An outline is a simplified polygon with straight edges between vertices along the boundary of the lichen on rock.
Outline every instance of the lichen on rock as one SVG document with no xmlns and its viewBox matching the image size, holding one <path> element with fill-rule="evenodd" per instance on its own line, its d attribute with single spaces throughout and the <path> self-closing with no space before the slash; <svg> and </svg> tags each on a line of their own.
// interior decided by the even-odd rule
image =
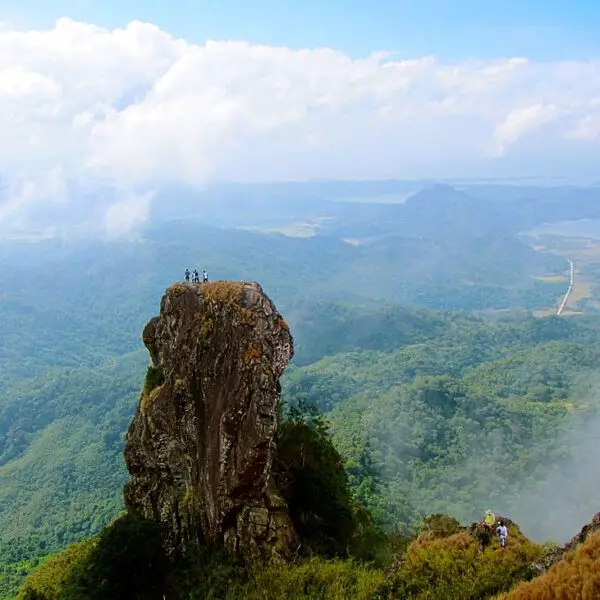
<svg viewBox="0 0 600 600">
<path fill-rule="evenodd" d="M 270 476 L 274 457 L 280 394 L 279 380 L 293 354 L 293 341 L 288 328 L 273 304 L 257 283 L 216 281 L 208 284 L 171 286 L 162 298 L 159 316 L 152 318 L 144 329 L 142 337 L 152 359 L 152 366 L 161 372 L 161 385 L 142 395 L 126 437 L 125 458 L 131 478 L 125 486 L 124 495 L 128 510 L 154 519 L 163 525 L 166 550 L 172 558 L 184 554 L 200 545 L 223 542 L 229 551 L 250 558 L 287 557 L 297 548 L 297 538 L 284 501 Z"/>
</svg>

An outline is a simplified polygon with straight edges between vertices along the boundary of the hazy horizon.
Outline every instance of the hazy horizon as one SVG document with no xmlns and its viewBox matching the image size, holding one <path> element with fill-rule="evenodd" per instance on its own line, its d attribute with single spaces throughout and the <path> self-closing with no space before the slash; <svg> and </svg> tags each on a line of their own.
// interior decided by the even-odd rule
<svg viewBox="0 0 600 600">
<path fill-rule="evenodd" d="M 600 11 L 592 2 L 564 7 L 510 1 L 481 6 L 469 0 L 450 5 L 443 0 L 396 3 L 378 0 L 367 8 L 360 2 L 296 3 L 267 1 L 251 6 L 234 1 L 193 3 L 179 0 L 166 9 L 132 0 L 106 2 L 61 0 L 42 7 L 31 1 L 0 0 L 0 232 L 22 229 L 31 219 L 76 220 L 77 213 L 129 232 L 145 221 L 157 191 L 176 183 L 198 187 L 215 182 L 410 180 L 597 183 L 600 158 L 600 48 L 597 22 Z"/>
</svg>

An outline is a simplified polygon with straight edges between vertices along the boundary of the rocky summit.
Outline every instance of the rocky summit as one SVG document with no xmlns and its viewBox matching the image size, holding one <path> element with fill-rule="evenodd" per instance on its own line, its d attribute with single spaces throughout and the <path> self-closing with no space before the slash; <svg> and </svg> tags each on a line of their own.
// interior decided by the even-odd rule
<svg viewBox="0 0 600 600">
<path fill-rule="evenodd" d="M 297 539 L 285 501 L 279 493 L 271 475 L 275 454 L 280 395 L 279 379 L 293 355 L 293 341 L 287 325 L 259 284 L 219 281 L 205 284 L 175 284 L 168 289 L 162 298 L 159 315 L 150 320 L 143 331 L 143 339 L 152 359 L 134 418 L 128 429 L 125 448 L 125 460 L 131 477 L 123 490 L 127 510 L 158 521 L 163 528 L 165 549 L 172 558 L 184 555 L 205 544 L 223 544 L 228 551 L 248 559 L 286 557 L 296 550 Z"/>
</svg>

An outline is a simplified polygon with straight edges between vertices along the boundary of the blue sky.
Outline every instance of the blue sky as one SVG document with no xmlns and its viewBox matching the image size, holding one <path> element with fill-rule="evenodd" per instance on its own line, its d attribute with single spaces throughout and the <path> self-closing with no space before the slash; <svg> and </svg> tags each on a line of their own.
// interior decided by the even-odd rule
<svg viewBox="0 0 600 600">
<path fill-rule="evenodd" d="M 396 51 L 400 56 L 409 57 L 433 54 L 444 60 L 462 60 L 466 58 L 503 58 L 509 56 L 524 56 L 539 60 L 600 58 L 600 3 L 596 0 L 368 0 L 161 0 L 0 0 L 0 19 L 10 26 L 25 27 L 50 27 L 58 17 L 65 16 L 109 27 L 121 26 L 134 19 L 152 22 L 176 36 L 199 43 L 207 39 L 241 39 L 256 43 L 289 46 L 293 48 L 327 46 L 344 51 L 354 57 L 382 49 Z"/>
<path fill-rule="evenodd" d="M 157 181 L 180 181 L 197 185 L 210 180 L 263 180 L 497 177 L 537 176 L 597 179 L 600 160 L 600 1 L 565 1 L 431 0 L 344 0 L 69 0 L 0 0 L 0 170 L 10 174 L 16 203 L 10 210 L 16 215 L 35 198 L 61 197 L 66 180 L 115 182 L 119 189 L 144 190 Z M 393 52 L 392 60 L 351 61 L 343 54 L 314 49 L 329 47 L 358 59 L 381 49 Z M 165 31 L 190 43 L 184 45 L 168 37 Z M 287 49 L 310 48 L 309 52 L 291 52 Z"/>
</svg>

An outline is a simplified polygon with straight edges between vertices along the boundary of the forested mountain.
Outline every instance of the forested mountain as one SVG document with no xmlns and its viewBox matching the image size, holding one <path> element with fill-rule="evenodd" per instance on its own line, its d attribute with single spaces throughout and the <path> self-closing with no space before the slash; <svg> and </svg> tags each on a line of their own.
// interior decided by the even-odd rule
<svg viewBox="0 0 600 600">
<path fill-rule="evenodd" d="M 361 500 L 375 510 L 380 519 L 408 523 L 419 513 L 446 512 L 463 519 L 475 519 L 492 497 L 506 514 L 519 513 L 520 494 L 547 472 L 548 467 L 573 454 L 572 429 L 597 413 L 595 393 L 585 384 L 595 378 L 600 360 L 599 331 L 596 325 L 570 322 L 554 317 L 541 320 L 530 317 L 487 320 L 464 316 L 421 313 L 414 321 L 406 312 L 391 310 L 379 314 L 379 328 L 372 323 L 361 340 L 360 326 L 349 322 L 349 331 L 356 332 L 354 346 L 341 341 L 340 351 L 308 365 L 290 369 L 284 382 L 284 394 L 289 400 L 314 404 L 330 415 L 335 442 L 345 458 L 354 484 L 359 487 L 372 478 L 372 487 L 361 492 Z M 521 523 L 536 537 L 567 534 L 594 509 L 595 497 L 579 500 L 580 513 L 572 507 L 563 513 L 560 526 L 545 527 L 542 518 Z M 410 323 L 403 336 L 399 334 L 404 322 Z M 421 329 L 412 328 L 421 318 Z"/>
<path fill-rule="evenodd" d="M 207 268 L 211 279 L 258 280 L 288 321 L 295 340 L 295 357 L 282 382 L 286 404 L 315 404 L 329 422 L 333 441 L 345 462 L 352 494 L 371 510 L 380 526 L 412 528 L 425 513 L 446 512 L 463 520 L 475 518 L 490 504 L 518 519 L 525 532 L 540 541 L 555 534 L 565 538 L 597 509 L 583 489 L 595 489 L 583 456 L 590 454 L 596 402 L 588 383 L 595 380 L 600 356 L 600 324 L 593 314 L 564 318 L 531 316 L 534 310 L 553 312 L 566 288 L 568 264 L 563 256 L 534 249 L 517 233 L 546 220 L 595 216 L 597 190 L 516 188 L 464 186 L 459 190 L 442 185 L 365 183 L 253 188 L 254 200 L 238 211 L 231 210 L 249 188 L 230 186 L 199 207 L 195 192 L 182 202 L 177 220 L 158 203 L 148 227 L 128 240 L 56 239 L 33 242 L 4 241 L 0 247 L 0 572 L 6 598 L 34 561 L 97 532 L 120 511 L 125 474 L 121 440 L 133 413 L 149 359 L 139 337 L 165 288 L 190 268 Z M 558 497 L 543 515 L 534 509 L 540 492 L 567 473 L 572 473 L 571 494 L 583 493 L 576 507 Z M 227 229 L 205 224 L 277 229 L 311 217 L 318 221 L 313 238 Z M 417 194 L 402 204 L 380 203 L 376 199 L 413 193 Z M 548 531 L 547 515 L 560 515 L 562 526 Z M 575 458 L 584 468 L 572 469 Z"/>
<path fill-rule="evenodd" d="M 595 505 L 594 465 L 588 465 L 588 480 L 579 489 L 578 503 L 568 504 L 563 491 L 559 514 L 554 512 L 553 499 L 544 498 L 542 511 L 527 514 L 527 485 L 552 477 L 553 466 L 572 472 L 573 449 L 568 436 L 587 419 L 596 419 L 596 406 L 580 379 L 589 381 L 599 360 L 597 323 L 557 318 L 501 317 L 492 320 L 463 315 L 391 307 L 369 314 L 363 309 L 344 311 L 346 327 L 356 333 L 350 340 L 326 339 L 330 355 L 290 369 L 283 380 L 286 407 L 316 405 L 329 416 L 334 444 L 345 462 L 350 493 L 372 512 L 375 522 L 390 532 L 399 528 L 409 536 L 414 529 L 430 528 L 448 542 L 429 545 L 428 536 L 408 547 L 406 557 L 418 570 L 395 568 L 391 581 L 379 570 L 350 563 L 322 563 L 317 560 L 273 574 L 256 572 L 257 582 L 220 555 L 178 573 L 169 588 L 176 598 L 193 598 L 208 594 L 232 598 L 240 594 L 273 598 L 289 594 L 296 580 L 304 581 L 317 597 L 327 597 L 331 585 L 343 599 L 361 592 L 365 598 L 403 598 L 403 588 L 419 599 L 432 585 L 441 599 L 450 588 L 456 594 L 475 593 L 487 598 L 528 578 L 529 563 L 541 557 L 544 549 L 526 540 L 516 526 L 511 526 L 511 553 L 501 561 L 488 549 L 480 557 L 473 538 L 462 533 L 457 521 L 422 521 L 427 513 L 445 511 L 465 519 L 476 519 L 489 504 L 499 511 L 521 510 L 526 527 L 540 536 L 550 533 L 566 537 L 569 526 Z M 31 579 L 31 585 L 53 597 L 77 598 L 79 592 L 62 587 L 61 581 L 87 589 L 103 580 L 137 586 L 127 573 L 146 573 L 146 587 L 162 573 L 152 531 L 123 519 L 114 523 L 95 540 L 69 549 Z M 363 524 L 352 544 L 353 557 L 387 562 L 381 535 Z M 79 507 L 72 503 L 68 519 L 57 510 L 58 529 L 74 539 L 90 534 L 70 522 Z M 80 489 L 89 506 L 104 493 L 110 509 L 110 491 L 115 482 L 96 479 L 99 489 Z M 324 322 L 340 308 L 329 305 L 315 307 L 315 322 Z M 280 440 L 280 449 L 309 442 L 294 435 Z M 30 528 L 28 541 L 48 539 L 48 530 Z M 463 565 L 470 574 L 466 579 L 446 570 L 449 564 Z M 427 563 L 433 570 L 425 582 L 414 578 Z M 52 551 L 70 538 L 61 538 L 39 548 Z M 392 341 L 404 322 L 411 325 L 395 346 Z M 350 345 L 374 346 L 379 339 L 381 349 L 347 350 Z M 368 317 L 370 328 L 359 326 Z M 24 549 L 33 554 L 35 545 Z M 15 575 L 14 565 L 6 572 Z M 97 457 L 98 447 L 89 451 Z M 105 516 L 98 508 L 96 518 Z M 52 523 L 47 514 L 43 524 Z"/>
</svg>

